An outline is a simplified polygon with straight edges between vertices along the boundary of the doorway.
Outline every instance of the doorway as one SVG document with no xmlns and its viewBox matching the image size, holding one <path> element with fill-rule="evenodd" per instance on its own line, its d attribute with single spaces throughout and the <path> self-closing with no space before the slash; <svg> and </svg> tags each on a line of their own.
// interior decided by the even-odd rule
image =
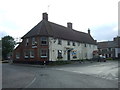
<svg viewBox="0 0 120 90">
<path fill-rule="evenodd" d="M 68 50 L 67 53 L 67 60 L 70 60 L 70 51 L 72 50 Z"/>
</svg>

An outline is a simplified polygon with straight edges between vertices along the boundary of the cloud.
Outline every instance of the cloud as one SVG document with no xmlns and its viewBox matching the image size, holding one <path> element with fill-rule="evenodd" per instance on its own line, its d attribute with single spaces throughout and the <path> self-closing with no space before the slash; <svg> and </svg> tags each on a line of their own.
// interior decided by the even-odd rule
<svg viewBox="0 0 120 90">
<path fill-rule="evenodd" d="M 118 0 L 76 0 L 2 0 L 0 4 L 0 28 L 1 32 L 5 31 L 5 34 L 9 34 L 15 37 L 21 37 L 37 24 L 39 22 L 42 20 L 42 13 L 44 12 L 48 12 L 49 16 L 49 21 L 57 23 L 64 26 L 67 26 L 67 22 L 72 22 L 73 24 L 73 28 L 80 31 L 87 32 L 87 29 L 90 28 L 93 30 L 93 37 L 94 35 L 96 39 L 100 40 L 104 40 L 110 39 L 114 36 L 116 35 L 116 26 L 107 26 L 104 24 L 111 22 L 117 22 L 118 12 L 117 10 Z M 50 5 L 49 9 L 49 13 L 48 10 L 48 5 Z M 106 32 L 107 36 L 105 34 Z M 112 32 L 113 34 L 113 35 L 111 34 Z M 96 27 L 98 28 L 93 28 Z M 107 30 L 109 29 L 110 31 Z"/>
<path fill-rule="evenodd" d="M 114 37 L 118 36 L 117 24 L 115 23 L 111 24 L 107 24 L 99 26 L 97 26 L 91 29 L 92 31 L 92 33 L 93 37 L 99 41 L 103 40 L 102 41 L 108 40 L 110 40 L 108 41 L 113 40 Z"/>
</svg>

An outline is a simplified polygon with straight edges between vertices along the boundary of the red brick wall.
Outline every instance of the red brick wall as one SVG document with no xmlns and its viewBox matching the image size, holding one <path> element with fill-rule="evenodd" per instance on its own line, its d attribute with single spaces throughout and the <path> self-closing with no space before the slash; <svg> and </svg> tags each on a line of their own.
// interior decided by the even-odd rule
<svg viewBox="0 0 120 90">
<path fill-rule="evenodd" d="M 49 60 L 49 56 L 46 58 L 41 58 L 40 55 L 40 49 L 47 49 L 48 51 L 49 45 L 44 45 L 43 47 L 40 43 L 40 37 L 38 36 L 36 37 L 35 38 L 35 39 L 37 43 L 36 47 L 37 45 L 37 48 L 32 48 L 32 37 L 29 38 L 29 42 L 27 46 L 25 45 L 26 43 L 26 39 L 23 39 L 23 40 L 19 46 L 13 51 L 13 60 L 17 60 L 16 57 L 16 53 L 19 52 L 20 54 L 20 59 L 17 59 L 21 61 L 21 60 L 24 61 L 45 61 Z M 25 50 L 34 50 L 34 58 L 30 58 L 26 59 L 24 58 L 24 54 Z M 48 53 L 48 55 L 49 55 L 49 54 Z"/>
</svg>

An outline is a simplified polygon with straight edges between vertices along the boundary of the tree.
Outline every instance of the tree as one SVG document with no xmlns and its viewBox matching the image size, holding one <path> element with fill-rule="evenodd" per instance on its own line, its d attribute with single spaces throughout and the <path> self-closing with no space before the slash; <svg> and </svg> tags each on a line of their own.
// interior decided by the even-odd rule
<svg viewBox="0 0 120 90">
<path fill-rule="evenodd" d="M 8 35 L 9 36 L 4 36 L 2 39 L 2 56 L 3 60 L 6 59 L 8 59 L 8 54 L 9 56 L 10 52 L 11 54 L 15 46 L 15 42 L 13 37 Z"/>
</svg>

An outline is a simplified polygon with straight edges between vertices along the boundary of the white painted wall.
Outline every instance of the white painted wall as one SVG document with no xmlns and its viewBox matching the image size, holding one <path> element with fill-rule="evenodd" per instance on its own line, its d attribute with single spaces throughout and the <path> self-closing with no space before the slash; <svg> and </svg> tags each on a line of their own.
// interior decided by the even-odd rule
<svg viewBox="0 0 120 90">
<path fill-rule="evenodd" d="M 120 48 L 115 48 L 115 57 L 118 57 L 118 53 L 120 53 Z"/>
<path fill-rule="evenodd" d="M 72 41 L 71 40 L 69 47 L 67 44 L 67 40 L 62 40 L 62 45 L 58 45 L 58 39 L 54 39 L 51 37 L 49 37 L 49 60 L 52 61 L 57 61 L 58 59 L 57 58 L 58 54 L 58 50 L 62 50 L 62 54 L 63 58 L 60 60 L 67 60 L 67 49 L 65 48 L 73 48 L 73 50 L 76 50 L 77 54 L 77 58 L 74 59 L 72 55 L 72 50 L 70 54 L 70 59 L 72 60 L 85 59 L 89 59 L 93 57 L 93 54 L 92 54 L 94 50 L 97 50 L 97 45 L 87 44 L 86 43 L 86 48 L 84 44 L 85 43 L 80 43 L 79 47 L 78 44 L 78 42 L 75 42 L 75 46 L 72 45 Z"/>
</svg>

